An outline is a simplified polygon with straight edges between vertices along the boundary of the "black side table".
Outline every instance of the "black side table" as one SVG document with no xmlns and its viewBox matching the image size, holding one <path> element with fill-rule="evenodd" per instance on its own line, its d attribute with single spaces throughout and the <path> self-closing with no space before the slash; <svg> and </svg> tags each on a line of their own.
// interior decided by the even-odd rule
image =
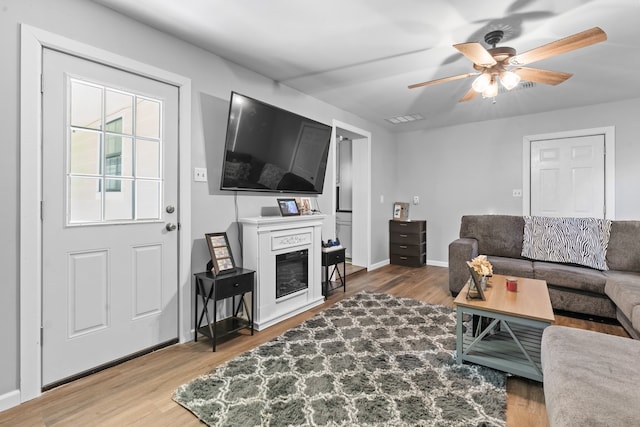
<svg viewBox="0 0 640 427">
<path fill-rule="evenodd" d="M 245 328 L 250 328 L 252 336 L 254 332 L 253 321 L 254 305 L 255 271 L 239 268 L 233 272 L 216 276 L 210 272 L 195 273 L 196 286 L 194 310 L 195 332 L 195 342 L 199 333 L 208 337 L 212 340 L 212 348 L 215 352 L 217 339 Z M 217 321 L 217 302 L 228 298 L 232 298 L 233 316 Z M 251 292 L 251 307 L 249 311 L 244 295 Z M 208 303 L 213 300 L 213 316 L 209 317 Z M 243 306 L 247 315 L 247 320 L 238 316 Z M 198 301 L 199 297 L 202 305 L 200 312 L 198 312 Z M 240 300 L 236 306 L 235 297 L 240 295 Z M 206 318 L 206 325 L 202 325 L 203 318 Z"/>
<path fill-rule="evenodd" d="M 325 279 L 323 282 L 323 288 L 322 292 L 326 300 L 329 292 L 342 286 L 345 293 L 346 291 L 346 261 L 345 248 L 336 249 L 326 248 L 322 248 L 322 265 L 324 268 Z M 334 287 L 330 279 L 336 272 L 339 280 Z M 342 264 L 342 274 L 338 267 L 341 262 Z M 329 275 L 329 266 L 333 266 L 334 267 Z"/>
</svg>

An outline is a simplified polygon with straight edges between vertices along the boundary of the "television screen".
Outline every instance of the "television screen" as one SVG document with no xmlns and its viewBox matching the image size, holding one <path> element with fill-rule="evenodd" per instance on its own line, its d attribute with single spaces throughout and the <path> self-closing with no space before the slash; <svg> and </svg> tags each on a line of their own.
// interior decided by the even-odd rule
<svg viewBox="0 0 640 427">
<path fill-rule="evenodd" d="M 303 193 L 322 194 L 332 127 L 232 91 L 227 126 L 224 160 L 222 171 L 221 190 L 268 191 L 282 193 Z"/>
</svg>

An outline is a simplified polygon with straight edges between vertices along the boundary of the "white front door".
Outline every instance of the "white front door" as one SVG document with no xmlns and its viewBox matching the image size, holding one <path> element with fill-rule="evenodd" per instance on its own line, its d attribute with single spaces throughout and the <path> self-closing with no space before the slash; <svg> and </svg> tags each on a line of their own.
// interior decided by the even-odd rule
<svg viewBox="0 0 640 427">
<path fill-rule="evenodd" d="M 66 54 L 46 49 L 43 54 L 43 187 L 42 368 L 43 385 L 50 385 L 119 359 L 176 339 L 178 335 L 178 230 L 171 227 L 178 219 L 178 89 L 170 85 Z"/>
<path fill-rule="evenodd" d="M 561 217 L 586 217 L 605 218 L 605 137 L 601 134 L 552 139 L 531 140 L 531 215 Z"/>
</svg>

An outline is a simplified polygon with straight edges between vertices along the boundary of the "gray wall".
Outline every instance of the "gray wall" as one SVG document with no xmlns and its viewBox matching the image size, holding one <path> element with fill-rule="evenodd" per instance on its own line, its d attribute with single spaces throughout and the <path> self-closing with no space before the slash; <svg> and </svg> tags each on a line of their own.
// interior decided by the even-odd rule
<svg viewBox="0 0 640 427">
<path fill-rule="evenodd" d="M 229 231 L 234 255 L 239 259 L 241 253 L 236 238 L 234 197 L 232 193 L 221 193 L 217 190 L 221 163 L 215 152 L 221 152 L 225 130 L 227 103 L 232 89 L 328 124 L 334 119 L 371 132 L 374 136 L 372 162 L 376 171 L 372 184 L 373 194 L 385 194 L 389 200 L 394 169 L 388 162 L 394 158 L 392 135 L 377 126 L 325 103 L 278 84 L 257 74 L 227 62 L 216 56 L 118 14 L 92 2 L 84 0 L 1 0 L 0 5 L 0 52 L 3 58 L 0 113 L 3 135 L 2 141 L 3 151 L 0 161 L 0 188 L 5 201 L 0 207 L 0 223 L 4 224 L 0 262 L 2 281 L 0 285 L 0 360 L 0 396 L 19 387 L 19 284 L 18 279 L 19 258 L 19 115 L 20 95 L 19 90 L 20 22 L 179 74 L 192 79 L 192 120 L 190 124 L 192 135 L 192 167 L 208 167 L 209 184 L 192 183 L 192 265 L 195 270 L 202 269 L 208 253 L 202 237 L 205 232 Z M 387 232 L 378 223 L 388 216 L 386 206 L 372 202 L 372 234 L 373 262 L 380 262 L 386 259 Z M 263 206 L 275 206 L 275 195 L 240 194 L 238 200 L 238 217 L 259 216 Z M 318 198 L 323 212 L 330 212 L 333 190 L 330 185 L 325 185 L 325 194 Z M 333 218 L 327 221 L 327 235 L 333 235 Z M 329 165 L 328 175 L 333 173 L 333 165 Z"/>
<path fill-rule="evenodd" d="M 616 219 L 640 219 L 640 198 L 637 193 L 640 186 L 640 122 L 638 118 L 640 99 L 636 99 L 581 108 L 562 110 L 539 114 L 411 133 L 398 136 L 398 164 L 396 182 L 399 200 L 410 201 L 413 195 L 420 195 L 420 204 L 410 206 L 410 218 L 428 220 L 428 259 L 437 262 L 448 262 L 448 244 L 458 236 L 461 216 L 467 214 L 522 214 L 522 199 L 512 197 L 512 189 L 522 189 L 522 146 L 523 136 L 580 129 L 614 126 L 616 139 Z"/>
</svg>

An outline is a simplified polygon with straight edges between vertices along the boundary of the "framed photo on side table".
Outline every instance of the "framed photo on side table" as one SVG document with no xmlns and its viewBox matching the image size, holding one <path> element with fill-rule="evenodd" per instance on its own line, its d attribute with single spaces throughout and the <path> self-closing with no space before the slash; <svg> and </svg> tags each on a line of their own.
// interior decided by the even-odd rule
<svg viewBox="0 0 640 427">
<path fill-rule="evenodd" d="M 233 272 L 236 268 L 230 246 L 225 232 L 221 232 L 217 233 L 209 233 L 205 234 L 211 257 L 212 271 L 215 275 Z"/>
</svg>

